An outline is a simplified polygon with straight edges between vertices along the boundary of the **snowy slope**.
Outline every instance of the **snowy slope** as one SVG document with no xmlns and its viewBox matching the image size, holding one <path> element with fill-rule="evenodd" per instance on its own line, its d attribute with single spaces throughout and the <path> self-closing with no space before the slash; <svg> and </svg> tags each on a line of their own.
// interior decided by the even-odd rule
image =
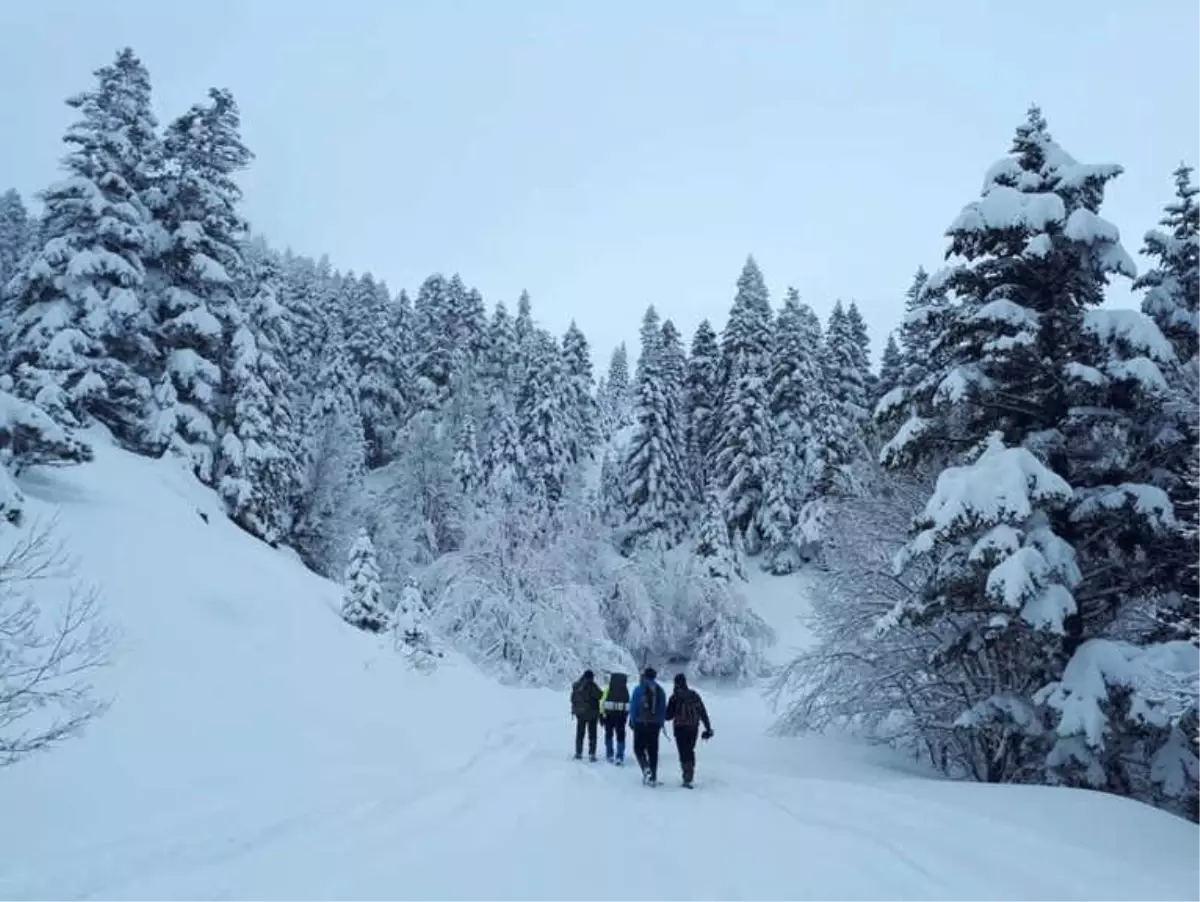
<svg viewBox="0 0 1200 902">
<path fill-rule="evenodd" d="M 0 772 L 0 897 L 10 898 L 892 898 L 1197 898 L 1197 827 L 1135 803 L 1090 793 L 1016 787 L 983 787 L 930 780 L 889 765 L 882 754 L 834 742 L 767 739 L 769 712 L 755 693 L 706 690 L 717 736 L 700 750 L 698 790 L 677 789 L 674 750 L 663 742 L 663 788 L 644 790 L 633 770 L 569 761 L 571 725 L 564 694 L 499 687 L 457 659 L 432 676 L 413 675 L 378 640 L 345 627 L 336 616 L 337 590 L 290 559 L 248 538 L 217 514 L 217 501 L 169 461 L 144 461 L 100 444 L 95 464 L 25 479 L 33 513 L 56 514 L 86 577 L 102 587 L 108 611 L 124 632 L 120 658 L 103 678 L 116 703 L 82 738 Z M 780 581 L 763 613 L 777 626 L 788 621 L 798 582 Z"/>
</svg>

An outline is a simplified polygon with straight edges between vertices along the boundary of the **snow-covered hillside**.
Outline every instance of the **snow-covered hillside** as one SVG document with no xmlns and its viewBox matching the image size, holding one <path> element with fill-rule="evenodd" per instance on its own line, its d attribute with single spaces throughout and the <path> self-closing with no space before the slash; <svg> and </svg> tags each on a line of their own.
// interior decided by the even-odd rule
<svg viewBox="0 0 1200 902">
<path fill-rule="evenodd" d="M 940 782 L 895 766 L 879 753 L 835 741 L 767 739 L 770 713 L 755 692 L 704 688 L 717 735 L 700 749 L 697 791 L 677 789 L 674 750 L 663 742 L 663 788 L 643 789 L 634 770 L 570 761 L 571 726 L 566 694 L 500 687 L 455 657 L 433 675 L 415 674 L 381 641 L 340 621 L 337 588 L 236 529 L 220 513 L 220 502 L 171 462 L 136 458 L 97 441 L 95 463 L 24 479 L 31 517 L 58 514 L 60 529 L 123 634 L 116 662 L 101 678 L 114 706 L 79 739 L 0 771 L 0 896 L 7 898 L 957 898 L 1196 898 L 1197 826 L 1129 800 L 1087 792 Z M 762 612 L 787 642 L 801 642 L 786 606 L 801 604 L 802 582 L 773 581 Z"/>
</svg>

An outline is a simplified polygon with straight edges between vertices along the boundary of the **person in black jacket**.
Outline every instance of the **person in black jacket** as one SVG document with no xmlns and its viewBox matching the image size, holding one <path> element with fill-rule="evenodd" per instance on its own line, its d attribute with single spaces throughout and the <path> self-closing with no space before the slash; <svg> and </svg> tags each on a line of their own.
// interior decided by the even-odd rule
<svg viewBox="0 0 1200 902">
<path fill-rule="evenodd" d="M 684 674 L 680 673 L 674 677 L 674 689 L 666 708 L 666 719 L 673 722 L 673 731 L 682 771 L 683 787 L 692 788 L 695 770 L 695 749 L 698 736 L 706 741 L 714 735 L 706 709 L 700 694 L 688 686 Z M 704 728 L 703 734 L 698 734 L 701 723 Z"/>
<path fill-rule="evenodd" d="M 575 759 L 582 759 L 583 742 L 586 731 L 588 738 L 590 760 L 596 762 L 597 734 L 602 691 L 595 681 L 593 670 L 588 669 L 572 686 L 571 699 L 572 714 L 576 721 L 575 742 Z"/>
</svg>

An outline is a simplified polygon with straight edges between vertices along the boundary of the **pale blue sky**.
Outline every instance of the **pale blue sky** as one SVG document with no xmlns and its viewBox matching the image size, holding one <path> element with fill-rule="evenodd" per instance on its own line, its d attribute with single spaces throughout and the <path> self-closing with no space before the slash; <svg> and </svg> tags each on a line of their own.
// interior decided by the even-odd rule
<svg viewBox="0 0 1200 902">
<path fill-rule="evenodd" d="M 1127 172 L 1113 185 L 1105 211 L 1134 253 L 1172 191 L 1171 172 L 1180 159 L 1195 164 L 1200 140 L 1196 0 L 935 0 L 791 0 L 787 2 L 479 2 L 211 0 L 198 4 L 143 0 L 0 0 L 0 123 L 0 182 L 30 194 L 54 178 L 70 110 L 62 103 L 123 45 L 133 46 L 151 70 L 160 118 L 170 119 L 214 85 L 232 88 L 242 107 L 245 139 L 258 158 L 244 179 L 247 216 L 276 244 L 314 255 L 327 251 L 338 267 L 369 271 L 411 291 L 431 271 L 459 272 L 492 302 L 530 290 L 538 319 L 560 333 L 573 316 L 593 341 L 599 371 L 616 341 L 627 339 L 635 352 L 638 320 L 649 301 L 689 334 L 703 316 L 723 323 L 745 254 L 756 254 L 776 300 L 789 283 L 824 317 L 835 298 L 858 299 L 878 342 L 897 322 L 902 294 L 917 264 L 939 265 L 945 226 L 979 190 L 984 169 L 1003 154 L 1030 101 L 1042 104 L 1055 137 L 1080 160 L 1121 162 Z"/>
</svg>

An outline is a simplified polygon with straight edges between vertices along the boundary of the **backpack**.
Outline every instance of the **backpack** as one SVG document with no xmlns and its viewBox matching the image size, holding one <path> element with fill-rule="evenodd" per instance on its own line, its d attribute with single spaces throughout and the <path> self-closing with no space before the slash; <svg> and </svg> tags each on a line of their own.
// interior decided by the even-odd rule
<svg viewBox="0 0 1200 902">
<path fill-rule="evenodd" d="M 641 723 L 657 723 L 657 717 L 659 693 L 663 690 L 654 682 L 643 685 L 643 691 L 640 701 L 640 707 L 637 720 Z"/>
<path fill-rule="evenodd" d="M 609 687 L 603 704 L 604 714 L 624 713 L 628 711 L 630 698 L 630 694 L 625 673 L 613 673 L 611 677 Z"/>
<path fill-rule="evenodd" d="M 677 690 L 675 694 L 675 712 L 674 721 L 676 725 L 690 727 L 699 725 L 700 719 L 700 698 L 694 690 L 688 688 L 681 691 Z"/>
</svg>

